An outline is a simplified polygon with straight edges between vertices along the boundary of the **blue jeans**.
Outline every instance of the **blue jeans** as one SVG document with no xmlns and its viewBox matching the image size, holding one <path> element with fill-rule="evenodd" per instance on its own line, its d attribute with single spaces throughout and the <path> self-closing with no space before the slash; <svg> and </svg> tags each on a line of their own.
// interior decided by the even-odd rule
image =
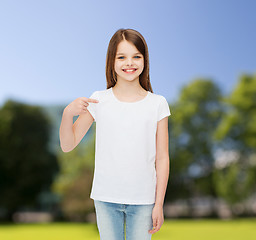
<svg viewBox="0 0 256 240">
<path fill-rule="evenodd" d="M 147 232 L 152 229 L 153 225 L 152 215 L 152 211 L 155 204 L 140 205 L 128 204 L 123 204 L 94 200 L 94 204 L 96 212 L 97 225 L 99 232 L 101 240 L 125 240 L 125 232 L 126 234 L 126 240 L 151 240 L 151 234 Z"/>
</svg>

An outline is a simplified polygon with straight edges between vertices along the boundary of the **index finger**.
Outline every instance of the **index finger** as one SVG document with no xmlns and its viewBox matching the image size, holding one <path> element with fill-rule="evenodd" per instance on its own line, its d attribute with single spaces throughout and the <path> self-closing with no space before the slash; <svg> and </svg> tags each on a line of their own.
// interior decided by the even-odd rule
<svg viewBox="0 0 256 240">
<path fill-rule="evenodd" d="M 82 99 L 87 102 L 98 103 L 99 101 L 100 100 L 89 98 L 83 97 Z"/>
</svg>

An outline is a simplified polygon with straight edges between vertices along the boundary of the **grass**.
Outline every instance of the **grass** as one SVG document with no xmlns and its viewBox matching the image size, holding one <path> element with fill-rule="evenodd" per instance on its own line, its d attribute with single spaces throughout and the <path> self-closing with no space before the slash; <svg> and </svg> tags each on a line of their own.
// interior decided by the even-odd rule
<svg viewBox="0 0 256 240">
<path fill-rule="evenodd" d="M 187 239 L 192 240 L 199 240 L 203 239 L 212 240 L 239 240 L 243 239 L 248 240 L 256 240 L 256 218 L 252 219 L 222 220 L 165 220 L 159 232 L 152 235 L 152 240 L 183 240 Z M 49 224 L 20 224 L 0 225 L 0 239 L 3 240 L 48 240 L 68 240 L 72 239 L 79 240 L 100 240 L 98 230 L 96 224 L 76 223 L 51 223 Z"/>
</svg>

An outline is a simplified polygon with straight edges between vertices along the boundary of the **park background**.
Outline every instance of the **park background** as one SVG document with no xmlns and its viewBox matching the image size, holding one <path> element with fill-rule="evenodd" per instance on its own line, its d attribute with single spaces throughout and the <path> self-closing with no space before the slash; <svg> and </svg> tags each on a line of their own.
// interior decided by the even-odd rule
<svg viewBox="0 0 256 240">
<path fill-rule="evenodd" d="M 43 238 L 46 231 L 53 240 L 77 235 L 76 239 L 98 239 L 93 202 L 89 197 L 93 175 L 94 165 L 95 122 L 80 144 L 72 152 L 64 153 L 60 150 L 59 137 L 59 130 L 63 109 L 73 100 L 82 96 L 89 97 L 93 91 L 106 89 L 105 70 L 106 53 L 109 41 L 114 32 L 120 28 L 133 28 L 142 33 L 148 45 L 150 61 L 150 79 L 154 93 L 162 95 L 168 100 L 172 114 L 169 118 L 170 172 L 164 207 L 165 222 L 160 231 L 153 236 L 162 239 L 185 239 L 190 232 L 190 239 L 201 237 L 224 239 L 255 239 L 256 198 L 256 36 L 255 28 L 256 22 L 256 2 L 252 0 L 205 1 L 201 0 L 132 1 L 126 2 L 112 1 L 18 1 L 0 1 L 0 82 L 0 239 L 16 239 L 15 234 L 19 235 L 19 239 Z M 45 232 L 40 228 L 46 226 Z"/>
</svg>

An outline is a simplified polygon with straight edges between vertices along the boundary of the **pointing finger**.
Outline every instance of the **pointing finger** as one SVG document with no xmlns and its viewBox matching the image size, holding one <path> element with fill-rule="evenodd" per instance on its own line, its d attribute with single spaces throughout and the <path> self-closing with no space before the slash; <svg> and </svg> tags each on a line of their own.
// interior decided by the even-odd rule
<svg viewBox="0 0 256 240">
<path fill-rule="evenodd" d="M 87 102 L 98 103 L 99 101 L 100 100 L 89 98 L 83 97 L 82 99 Z"/>
<path fill-rule="evenodd" d="M 100 102 L 96 99 L 94 99 L 88 98 L 87 102 L 97 103 Z"/>
</svg>

